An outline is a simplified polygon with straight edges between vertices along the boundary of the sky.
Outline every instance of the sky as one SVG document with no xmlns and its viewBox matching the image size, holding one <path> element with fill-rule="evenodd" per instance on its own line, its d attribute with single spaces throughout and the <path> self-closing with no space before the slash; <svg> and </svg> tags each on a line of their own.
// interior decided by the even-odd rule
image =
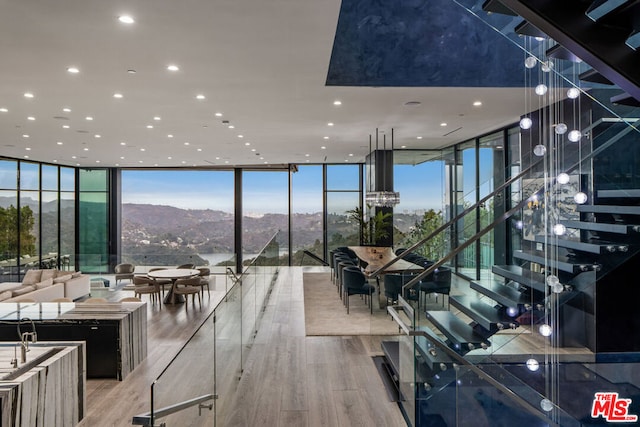
<svg viewBox="0 0 640 427">
<path fill-rule="evenodd" d="M 123 170 L 122 175 L 122 193 L 123 203 L 137 203 L 176 206 L 185 209 L 210 209 L 233 212 L 233 189 L 234 175 L 233 171 L 135 170 Z M 395 209 L 408 212 L 432 208 L 438 210 L 442 209 L 442 196 L 444 192 L 442 162 L 428 162 L 418 165 L 399 165 L 395 166 L 394 189 L 401 193 L 401 203 Z M 286 214 L 288 210 L 288 173 L 284 171 L 246 171 L 243 175 L 243 210 L 250 214 L 281 213 Z M 322 165 L 300 165 L 298 171 L 292 175 L 293 211 L 300 213 L 313 213 L 322 211 Z M 357 165 L 333 165 L 328 167 L 327 181 L 329 212 L 341 212 L 356 207 L 359 175 Z"/>
</svg>

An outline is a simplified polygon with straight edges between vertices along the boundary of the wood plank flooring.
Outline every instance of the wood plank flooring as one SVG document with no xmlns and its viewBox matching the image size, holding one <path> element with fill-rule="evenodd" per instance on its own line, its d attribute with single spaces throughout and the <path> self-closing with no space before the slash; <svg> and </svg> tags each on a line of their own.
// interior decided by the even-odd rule
<svg viewBox="0 0 640 427">
<path fill-rule="evenodd" d="M 380 343 L 381 337 L 368 336 L 348 337 L 305 337 L 302 267 L 281 268 L 263 317 L 260 329 L 248 354 L 241 380 L 217 391 L 221 398 L 216 403 L 218 411 L 218 426 L 406 426 L 397 404 L 389 401 L 371 356 L 381 354 Z M 79 426 L 129 426 L 134 415 L 149 411 L 150 385 L 187 339 L 193 334 L 195 327 L 210 314 L 223 292 L 212 291 L 211 299 L 204 298 L 202 310 L 177 306 L 149 306 L 148 358 L 122 382 L 111 380 L 88 380 L 87 412 Z M 214 426 L 213 414 L 205 410 L 200 419 L 173 417 L 166 419 L 168 427 L 180 425 Z M 207 364 L 194 365 L 190 369 L 202 369 L 203 376 L 210 375 L 211 365 Z M 131 292 L 115 293 L 108 298 L 115 301 L 124 296 L 130 296 Z M 217 366 L 224 366 L 224 361 L 218 360 Z"/>
</svg>

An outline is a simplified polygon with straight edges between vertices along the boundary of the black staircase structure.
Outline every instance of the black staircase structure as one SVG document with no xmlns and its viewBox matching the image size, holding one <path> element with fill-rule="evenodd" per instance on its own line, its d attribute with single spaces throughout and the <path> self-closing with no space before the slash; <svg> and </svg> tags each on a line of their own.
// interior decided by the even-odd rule
<svg viewBox="0 0 640 427">
<path fill-rule="evenodd" d="M 414 377 L 403 388 L 400 364 L 403 343 L 382 343 L 390 365 L 394 366 L 401 397 L 415 399 L 404 408 L 413 426 L 457 425 L 448 414 L 452 405 L 470 404 L 496 417 L 494 425 L 546 425 L 579 426 L 607 424 L 604 419 L 594 419 L 589 412 L 593 392 L 611 390 L 633 401 L 630 413 L 640 414 L 640 388 L 599 374 L 596 362 L 640 362 L 640 287 L 636 286 L 640 263 L 640 134 L 635 124 L 640 116 L 633 108 L 640 104 L 640 0 L 486 0 L 481 5 L 485 12 L 523 18 L 513 29 L 518 34 L 549 39 L 557 43 L 546 50 L 545 56 L 556 63 L 582 61 L 592 67 L 579 75 L 579 79 L 591 85 L 589 100 L 580 101 L 583 141 L 566 147 L 571 161 L 562 165 L 573 178 L 572 184 L 587 196 L 586 204 L 575 203 L 563 212 L 551 212 L 554 222 L 526 234 L 504 263 L 493 265 L 487 278 L 470 281 L 466 294 L 450 296 L 451 311 L 436 310 L 413 314 L 404 300 L 400 306 L 415 323 L 403 327 L 410 340 L 403 346 L 415 349 Z M 519 331 L 524 324 L 534 328 L 549 323 L 549 307 L 554 307 L 555 336 L 548 344 L 562 348 L 587 347 L 593 354 L 593 363 L 559 358 L 539 369 L 527 360 L 493 354 L 507 330 Z M 526 197 L 560 194 L 567 188 L 553 177 L 545 176 L 544 185 L 535 186 L 544 172 L 532 163 L 529 186 L 522 184 L 524 198 L 514 211 L 527 210 Z M 550 383 L 561 385 L 562 391 L 553 396 L 554 408 L 537 411 L 526 404 L 548 395 Z M 405 286 L 409 289 L 440 266 L 453 260 L 463 247 L 459 246 Z M 541 135 L 534 131 L 522 136 L 523 150 L 532 150 Z M 514 222 L 524 216 L 509 209 L 491 227 L 501 221 Z M 454 233 L 462 218 L 455 217 L 441 232 Z M 428 327 L 418 326 L 420 314 L 424 314 Z M 565 233 L 554 232 L 551 225 L 563 226 Z M 607 86 L 624 92 L 613 96 Z M 399 256 L 407 256 L 414 247 Z M 545 109 L 532 113 L 543 115 Z"/>
</svg>

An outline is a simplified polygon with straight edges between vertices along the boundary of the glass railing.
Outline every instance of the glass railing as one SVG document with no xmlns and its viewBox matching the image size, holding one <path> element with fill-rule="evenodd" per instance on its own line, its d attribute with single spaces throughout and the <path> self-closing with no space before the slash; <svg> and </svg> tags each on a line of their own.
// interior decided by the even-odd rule
<svg viewBox="0 0 640 427">
<path fill-rule="evenodd" d="M 156 425 L 161 422 L 170 425 L 215 426 L 222 425 L 229 413 L 242 372 L 246 364 L 248 352 L 255 340 L 269 295 L 278 273 L 279 246 L 276 233 L 240 274 L 227 270 L 232 284 L 220 302 L 177 354 L 170 361 L 151 386 L 151 412 L 134 417 L 133 423 L 137 425 Z"/>
</svg>

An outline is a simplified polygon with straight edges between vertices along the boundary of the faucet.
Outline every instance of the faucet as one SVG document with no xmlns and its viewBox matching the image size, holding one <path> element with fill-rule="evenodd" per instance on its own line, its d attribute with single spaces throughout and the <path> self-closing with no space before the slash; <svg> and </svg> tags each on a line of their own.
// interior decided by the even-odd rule
<svg viewBox="0 0 640 427">
<path fill-rule="evenodd" d="M 26 363 L 26 354 L 29 350 L 29 342 L 37 343 L 37 334 L 35 329 L 35 325 L 32 319 L 28 318 L 23 318 L 18 321 L 17 328 L 18 332 L 21 342 L 21 363 Z M 28 320 L 31 324 L 31 328 L 32 332 L 21 332 L 21 323 Z"/>
</svg>

